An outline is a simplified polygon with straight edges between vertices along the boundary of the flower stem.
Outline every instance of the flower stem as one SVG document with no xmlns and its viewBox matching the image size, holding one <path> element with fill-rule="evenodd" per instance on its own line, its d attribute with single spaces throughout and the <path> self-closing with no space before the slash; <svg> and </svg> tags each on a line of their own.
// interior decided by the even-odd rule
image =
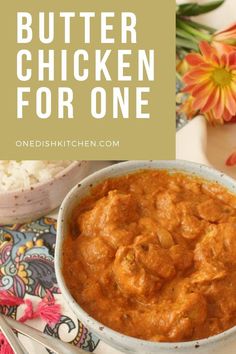
<svg viewBox="0 0 236 354">
<path fill-rule="evenodd" d="M 185 48 L 193 50 L 197 52 L 199 51 L 197 44 L 196 44 L 193 42 L 187 39 L 183 38 L 181 38 L 177 36 L 176 39 L 176 46 L 181 48 Z"/>
<path fill-rule="evenodd" d="M 188 24 L 184 21 L 177 18 L 176 22 L 177 26 L 177 28 L 179 28 L 186 31 L 187 32 L 200 40 L 205 40 L 209 42 L 211 41 L 212 37 L 211 35 L 198 30 L 189 24 Z"/>
<path fill-rule="evenodd" d="M 183 21 L 193 27 L 197 29 L 202 29 L 208 32 L 210 33 L 208 34 L 213 34 L 216 30 L 215 28 L 202 24 L 198 22 L 193 21 L 188 18 L 183 18 Z"/>
<path fill-rule="evenodd" d="M 182 37 L 180 38 L 188 39 L 198 44 L 199 42 L 199 40 L 198 39 L 187 32 L 179 28 L 176 28 L 176 32 L 177 36 Z"/>
</svg>

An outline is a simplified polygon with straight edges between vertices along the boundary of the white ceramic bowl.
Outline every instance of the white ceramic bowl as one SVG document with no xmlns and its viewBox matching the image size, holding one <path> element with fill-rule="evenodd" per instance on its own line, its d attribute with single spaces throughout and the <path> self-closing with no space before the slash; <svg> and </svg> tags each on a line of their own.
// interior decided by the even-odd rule
<svg viewBox="0 0 236 354">
<path fill-rule="evenodd" d="M 0 192 L 0 224 L 7 224 L 27 222 L 48 214 L 49 212 L 58 207 L 70 189 L 77 183 L 86 176 L 88 172 L 89 162 L 87 161 L 74 161 L 54 177 L 47 181 L 35 184 L 27 189 L 18 190 L 14 191 Z"/>
<path fill-rule="evenodd" d="M 187 354 L 199 353 L 203 354 L 220 354 L 224 353 L 231 354 L 235 353 L 236 341 L 236 327 L 219 334 L 203 340 L 177 343 L 161 343 L 142 340 L 123 335 L 103 325 L 88 315 L 73 298 L 67 287 L 61 271 L 62 264 L 63 242 L 68 229 L 68 221 L 74 208 L 82 197 L 88 194 L 91 187 L 107 178 L 121 175 L 142 169 L 163 169 L 171 172 L 180 171 L 191 175 L 195 175 L 211 181 L 217 181 L 233 193 L 236 193 L 236 181 L 220 172 L 209 167 L 186 161 L 177 160 L 173 161 L 130 161 L 117 164 L 94 173 L 86 178 L 70 191 L 63 202 L 59 213 L 55 263 L 57 279 L 63 296 L 66 301 L 76 315 L 84 324 L 87 327 L 101 339 L 111 346 L 125 353 L 129 353 L 150 354 L 154 353 L 159 354 L 172 354 L 176 353 Z"/>
</svg>

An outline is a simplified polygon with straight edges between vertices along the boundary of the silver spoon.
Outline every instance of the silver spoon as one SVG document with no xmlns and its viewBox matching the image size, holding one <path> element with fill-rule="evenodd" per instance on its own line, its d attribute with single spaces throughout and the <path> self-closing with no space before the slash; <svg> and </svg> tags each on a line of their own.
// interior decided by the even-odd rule
<svg viewBox="0 0 236 354">
<path fill-rule="evenodd" d="M 70 344 L 64 342 L 60 340 L 49 336 L 25 324 L 18 322 L 13 319 L 9 317 L 3 316 L 5 320 L 8 324 L 11 327 L 15 329 L 20 333 L 32 339 L 41 344 L 52 351 L 59 354 L 63 353 L 64 354 L 83 354 L 87 353 L 85 351 Z M 27 354 L 26 350 L 23 352 L 18 352 L 20 353 Z"/>
</svg>

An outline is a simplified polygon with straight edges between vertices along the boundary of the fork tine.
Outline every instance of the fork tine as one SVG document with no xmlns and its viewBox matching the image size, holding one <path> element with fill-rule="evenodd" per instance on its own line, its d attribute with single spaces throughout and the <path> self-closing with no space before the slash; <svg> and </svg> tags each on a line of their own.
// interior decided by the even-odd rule
<svg viewBox="0 0 236 354">
<path fill-rule="evenodd" d="M 29 338 L 41 344 L 45 347 L 56 353 L 61 354 L 83 354 L 87 353 L 84 350 L 74 346 L 72 344 L 66 343 L 58 339 L 45 334 L 25 324 L 16 321 L 9 317 L 5 316 L 5 320 L 8 324 L 8 325 Z"/>
<path fill-rule="evenodd" d="M 8 324 L 3 316 L 4 315 L 0 315 L 0 328 L 3 333 L 7 339 L 9 343 L 9 344 L 15 353 L 16 354 L 28 354 L 28 352 L 24 347 L 11 328 Z"/>
</svg>

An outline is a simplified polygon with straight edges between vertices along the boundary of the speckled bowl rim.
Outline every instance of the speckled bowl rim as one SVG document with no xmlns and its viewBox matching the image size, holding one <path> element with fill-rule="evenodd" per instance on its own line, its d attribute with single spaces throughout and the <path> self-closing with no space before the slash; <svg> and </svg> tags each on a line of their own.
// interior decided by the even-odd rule
<svg viewBox="0 0 236 354">
<path fill-rule="evenodd" d="M 15 195 L 15 194 L 19 195 L 17 194 L 32 192 L 32 190 L 36 191 L 47 185 L 50 185 L 50 183 L 54 182 L 70 172 L 73 169 L 81 164 L 85 162 L 85 160 L 77 160 L 79 161 L 74 161 L 69 164 L 69 165 L 59 172 L 54 176 L 47 180 L 40 182 L 35 183 L 29 186 L 31 187 L 27 188 L 23 188 L 5 191 L 0 191 L 0 199 L 2 196 L 6 197 L 4 196 L 10 197 Z"/>
<path fill-rule="evenodd" d="M 127 349 L 133 348 L 137 350 L 164 350 L 168 351 L 193 349 L 197 349 L 200 347 L 208 347 L 227 340 L 236 332 L 236 326 L 219 334 L 206 338 L 198 340 L 185 342 L 156 342 L 144 340 L 128 336 L 111 329 L 93 318 L 75 301 L 67 287 L 61 271 L 62 249 L 64 239 L 63 232 L 65 227 L 64 216 L 66 210 L 79 192 L 78 187 L 82 187 L 85 184 L 89 194 L 89 189 L 101 181 L 113 176 L 120 176 L 140 170 L 145 169 L 160 169 L 169 170 L 175 172 L 181 172 L 205 179 L 211 182 L 217 182 L 221 184 L 232 193 L 236 193 L 236 181 L 232 178 L 222 172 L 207 166 L 193 162 L 182 160 L 137 160 L 133 160 L 116 164 L 102 169 L 88 176 L 84 179 L 67 194 L 60 208 L 58 219 L 57 237 L 55 255 L 55 265 L 56 275 L 61 292 L 65 300 L 76 315 L 88 328 L 112 346 L 117 343 L 125 348 L 127 344 Z M 81 197 L 87 194 L 82 193 Z M 205 175 L 201 174 L 201 170 Z M 124 169 L 127 168 L 126 172 Z"/>
</svg>

